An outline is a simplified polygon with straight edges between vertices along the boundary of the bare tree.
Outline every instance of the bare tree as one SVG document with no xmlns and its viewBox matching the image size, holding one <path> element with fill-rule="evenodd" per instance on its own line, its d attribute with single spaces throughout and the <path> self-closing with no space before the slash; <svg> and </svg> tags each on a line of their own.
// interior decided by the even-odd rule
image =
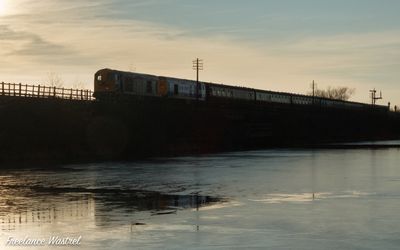
<svg viewBox="0 0 400 250">
<path fill-rule="evenodd" d="M 60 76 L 57 74 L 53 72 L 48 72 L 47 75 L 46 83 L 50 86 L 53 87 L 59 87 L 57 88 L 63 87 L 64 83 Z"/>
<path fill-rule="evenodd" d="M 85 83 L 82 82 L 82 81 L 79 81 L 75 82 L 73 85 L 72 83 L 72 88 L 77 89 L 85 89 L 86 86 Z"/>
<path fill-rule="evenodd" d="M 334 99 L 347 101 L 348 100 L 353 96 L 355 92 L 355 88 L 343 87 L 334 87 L 328 86 L 325 90 L 316 88 L 314 91 L 315 96 L 320 97 Z M 307 94 L 312 95 L 313 93 L 312 91 Z"/>
</svg>

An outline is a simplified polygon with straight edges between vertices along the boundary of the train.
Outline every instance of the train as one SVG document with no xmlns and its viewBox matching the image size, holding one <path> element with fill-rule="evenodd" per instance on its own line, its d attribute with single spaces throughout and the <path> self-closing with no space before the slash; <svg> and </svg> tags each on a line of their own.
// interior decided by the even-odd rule
<svg viewBox="0 0 400 250">
<path fill-rule="evenodd" d="M 193 101 L 205 102 L 211 99 L 216 99 L 228 101 L 242 101 L 262 103 L 271 103 L 291 105 L 316 106 L 330 108 L 336 108 L 356 110 L 375 110 L 385 112 L 390 111 L 388 106 L 368 104 L 306 95 L 272 91 L 213 83 L 183 79 L 139 73 L 114 70 L 105 68 L 96 72 L 94 78 L 94 96 L 99 99 L 116 95 L 163 98 L 182 99 Z"/>
</svg>

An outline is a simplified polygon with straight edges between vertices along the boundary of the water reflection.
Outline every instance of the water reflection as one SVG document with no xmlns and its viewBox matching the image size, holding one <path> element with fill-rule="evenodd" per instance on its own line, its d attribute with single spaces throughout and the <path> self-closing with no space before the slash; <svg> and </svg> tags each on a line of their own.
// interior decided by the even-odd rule
<svg viewBox="0 0 400 250">
<path fill-rule="evenodd" d="M 0 217 L 1 229 L 9 231 L 17 229 L 24 224 L 27 225 L 35 225 L 39 226 L 50 223 L 67 222 L 71 222 L 83 219 L 94 218 L 95 214 L 95 203 L 93 197 L 90 195 L 85 195 L 81 197 L 75 197 L 76 200 L 68 199 L 63 202 L 57 201 L 56 196 L 54 202 L 48 202 L 44 199 L 30 199 L 31 203 L 20 204 L 20 203 L 7 204 L 7 199 L 6 206 L 2 205 L 0 209 Z M 3 198 L 0 201 L 3 205 Z"/>
<path fill-rule="evenodd" d="M 359 198 L 363 196 L 373 195 L 373 193 L 368 193 L 356 191 L 347 191 L 340 193 L 323 192 L 315 193 L 300 193 L 284 194 L 280 193 L 270 194 L 266 195 L 265 198 L 259 199 L 253 199 L 252 201 L 260 202 L 270 204 L 276 203 L 291 202 L 309 202 L 316 201 L 324 199 L 330 199 L 353 198 Z"/>
<path fill-rule="evenodd" d="M 126 224 L 128 221 L 117 218 L 120 214 L 135 215 L 133 214 L 143 211 L 150 213 L 150 216 L 170 214 L 176 214 L 178 210 L 190 208 L 199 208 L 214 204 L 221 201 L 220 199 L 208 196 L 203 196 L 195 194 L 189 195 L 171 195 L 153 191 L 135 190 L 106 189 L 66 188 L 33 186 L 31 187 L 13 186 L 1 185 L 0 210 L 0 224 L 2 230 L 15 230 L 20 226 L 24 224 L 31 224 L 40 225 L 48 223 L 58 223 L 63 222 L 70 223 L 76 221 L 85 221 L 85 223 L 91 223 L 96 226 L 106 226 L 110 224 Z M 129 223 L 138 225 L 145 224 L 137 221 L 133 218 L 130 218 Z"/>
</svg>

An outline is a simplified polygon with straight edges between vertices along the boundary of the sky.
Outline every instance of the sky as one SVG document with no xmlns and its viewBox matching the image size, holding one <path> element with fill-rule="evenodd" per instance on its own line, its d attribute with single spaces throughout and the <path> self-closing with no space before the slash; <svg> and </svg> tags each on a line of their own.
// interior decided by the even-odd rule
<svg viewBox="0 0 400 250">
<path fill-rule="evenodd" d="M 78 87 L 93 88 L 93 75 L 99 69 L 108 68 L 190 79 L 195 79 L 195 73 L 192 69 L 192 60 L 198 57 L 204 60 L 204 70 L 200 72 L 200 80 L 271 90 L 298 93 L 310 92 L 310 84 L 314 79 L 319 89 L 331 86 L 345 86 L 356 89 L 353 101 L 369 102 L 369 90 L 375 88 L 382 91 L 384 99 L 379 104 L 400 105 L 400 17 L 400 0 L 252 0 L 247 1 L 237 0 L 96 0 L 0 0 L 0 81 L 32 84 L 47 83 L 50 74 L 59 76 L 67 87 Z"/>
</svg>

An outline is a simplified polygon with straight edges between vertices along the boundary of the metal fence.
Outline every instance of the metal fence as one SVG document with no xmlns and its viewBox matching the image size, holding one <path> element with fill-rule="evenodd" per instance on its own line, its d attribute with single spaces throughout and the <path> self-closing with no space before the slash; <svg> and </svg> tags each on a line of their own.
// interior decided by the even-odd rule
<svg viewBox="0 0 400 250">
<path fill-rule="evenodd" d="M 17 83 L 7 83 L 1 82 L 0 87 L 0 95 L 3 96 L 24 97 L 45 98 L 56 98 L 70 100 L 76 100 L 89 101 L 94 100 L 93 91 L 89 90 L 76 89 L 70 88 L 65 88 L 46 86 L 36 85 L 32 85 Z"/>
</svg>

